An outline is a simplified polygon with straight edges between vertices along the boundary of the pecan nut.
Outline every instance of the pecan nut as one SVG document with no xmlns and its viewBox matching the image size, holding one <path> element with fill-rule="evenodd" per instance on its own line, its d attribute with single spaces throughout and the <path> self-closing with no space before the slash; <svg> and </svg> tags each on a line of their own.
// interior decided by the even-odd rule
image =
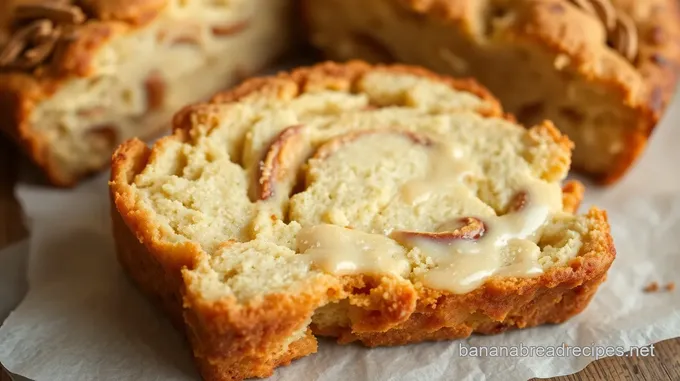
<svg viewBox="0 0 680 381">
<path fill-rule="evenodd" d="M 474 217 L 465 217 L 443 224 L 440 228 L 445 231 L 437 232 L 398 231 L 391 233 L 392 238 L 401 243 L 407 243 L 411 240 L 421 238 L 445 244 L 458 240 L 475 241 L 483 237 L 487 229 L 486 225 L 481 219 Z"/>
<path fill-rule="evenodd" d="M 57 56 L 59 52 L 63 52 L 63 45 L 73 40 L 74 36 L 70 27 L 83 23 L 86 18 L 82 10 L 78 7 L 67 2 L 55 2 L 45 1 L 17 5 L 14 10 L 10 24 L 13 26 L 9 40 L 0 50 L 0 69 L 17 69 L 26 70 L 31 69 L 46 61 L 52 56 Z"/>
<path fill-rule="evenodd" d="M 569 0 L 574 4 L 586 12 L 596 17 L 601 21 L 608 33 L 608 42 L 623 56 L 630 61 L 634 61 L 638 53 L 638 32 L 635 24 L 630 17 L 617 10 L 613 5 L 610 0 Z"/>
<path fill-rule="evenodd" d="M 624 14 L 619 14 L 617 20 L 614 35 L 614 43 L 616 47 L 628 60 L 633 61 L 637 55 L 638 49 L 638 32 L 632 19 Z"/>
<path fill-rule="evenodd" d="M 28 47 L 31 41 L 50 32 L 53 28 L 52 22 L 48 20 L 37 20 L 32 22 L 12 35 L 7 43 L 0 53 L 0 67 L 12 65 Z"/>
</svg>

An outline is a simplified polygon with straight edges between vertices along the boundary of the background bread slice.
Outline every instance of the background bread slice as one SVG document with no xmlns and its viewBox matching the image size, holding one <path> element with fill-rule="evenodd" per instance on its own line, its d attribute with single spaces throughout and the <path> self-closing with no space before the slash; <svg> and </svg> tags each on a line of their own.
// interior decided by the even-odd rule
<svg viewBox="0 0 680 381">
<path fill-rule="evenodd" d="M 0 128 L 16 141 L 45 172 L 52 183 L 63 186 L 74 185 L 79 179 L 108 165 L 112 151 L 122 142 L 132 137 L 151 138 L 163 130 L 174 112 L 188 103 L 203 100 L 269 64 L 288 48 L 293 32 L 290 21 L 292 4 L 289 0 L 224 2 L 145 0 L 119 2 L 94 0 L 78 2 L 79 6 L 61 4 L 66 9 L 74 9 L 88 17 L 78 25 L 55 24 L 55 30 L 70 30 L 68 39 L 64 34 L 46 60 L 30 66 L 16 66 L 23 60 L 21 55 L 14 60 L 0 61 L 0 113 L 5 117 Z M 3 18 L 6 22 L 0 23 L 0 52 L 6 52 L 22 30 L 10 17 L 24 8 L 26 0 L 3 1 Z M 38 20 L 49 23 L 58 18 L 37 16 L 19 25 Z M 49 7 L 49 1 L 38 1 L 32 7 Z"/>
<path fill-rule="evenodd" d="M 306 0 L 304 8 L 310 41 L 333 60 L 364 59 L 373 62 L 402 62 L 424 66 L 445 74 L 475 77 L 501 100 L 505 108 L 528 126 L 546 119 L 553 121 L 575 144 L 574 167 L 605 183 L 615 182 L 628 170 L 642 152 L 653 129 L 661 117 L 675 88 L 680 60 L 680 10 L 676 0 L 600 0 L 572 1 L 554 0 L 428 1 L 402 0 L 350 1 Z"/>
</svg>

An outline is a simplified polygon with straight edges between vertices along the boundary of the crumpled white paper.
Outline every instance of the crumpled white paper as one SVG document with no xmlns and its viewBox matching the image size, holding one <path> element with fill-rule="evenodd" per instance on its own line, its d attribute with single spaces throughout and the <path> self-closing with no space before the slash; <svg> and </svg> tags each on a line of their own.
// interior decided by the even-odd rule
<svg viewBox="0 0 680 381">
<path fill-rule="evenodd" d="M 400 347 L 367 349 L 357 345 L 340 346 L 321 339 L 319 352 L 275 371 L 274 380 L 479 380 L 500 380 L 558 376 L 579 371 L 593 360 L 595 356 L 519 357 L 463 357 L 460 352 L 480 347 L 542 347 L 567 345 L 571 347 L 609 346 L 618 351 L 680 336 L 680 292 L 643 293 L 643 288 L 650 282 L 680 282 L 680 170 L 680 150 L 676 147 L 680 137 L 680 100 L 676 100 L 656 134 L 643 159 L 621 183 L 606 189 L 590 188 L 582 209 L 595 204 L 608 210 L 618 254 L 608 278 L 588 308 L 580 315 L 561 325 L 540 327 L 492 336 L 474 336 L 464 341 L 425 343 Z M 69 192 L 20 184 L 17 192 L 29 221 L 31 232 L 28 269 L 29 293 L 0 329 L 0 361 L 12 372 L 39 381 L 120 380 L 196 380 L 200 378 L 192 365 L 189 352 L 182 338 L 170 325 L 132 286 L 115 260 L 110 228 L 106 175 L 102 175 Z M 12 301 L 0 300 L 2 306 Z"/>
</svg>

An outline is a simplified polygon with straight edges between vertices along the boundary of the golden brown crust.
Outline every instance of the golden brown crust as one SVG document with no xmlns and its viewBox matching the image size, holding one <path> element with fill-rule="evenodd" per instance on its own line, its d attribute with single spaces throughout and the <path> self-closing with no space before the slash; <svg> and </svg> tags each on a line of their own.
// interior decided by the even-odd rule
<svg viewBox="0 0 680 381">
<path fill-rule="evenodd" d="M 252 360 L 248 359 L 240 360 L 237 364 L 232 361 L 214 360 L 203 358 L 196 358 L 196 363 L 202 377 L 206 381 L 241 380 L 247 378 L 258 377 L 263 378 L 271 376 L 276 367 L 289 365 L 294 360 L 317 351 L 317 341 L 309 330 L 305 337 L 291 344 L 286 353 L 267 362 L 257 358 Z M 246 365 L 251 363 L 259 366 L 255 369 Z"/>
<path fill-rule="evenodd" d="M 109 0 L 80 0 L 79 2 L 86 12 L 97 19 L 107 21 L 122 21 L 136 26 L 147 23 L 159 14 L 167 4 L 169 0 L 119 0 L 114 2 Z"/>
<path fill-rule="evenodd" d="M 581 182 L 574 180 L 570 180 L 565 183 L 562 189 L 563 193 L 563 207 L 566 212 L 572 213 L 576 213 L 580 205 L 584 195 L 585 191 L 585 186 Z"/>
<path fill-rule="evenodd" d="M 195 259 L 200 251 L 200 247 L 196 244 L 191 242 L 174 244 L 162 240 L 162 236 L 158 229 L 154 226 L 152 217 L 138 210 L 135 200 L 129 192 L 129 185 L 134 178 L 145 166 L 149 157 L 162 148 L 166 141 L 173 139 L 183 139 L 183 134 L 177 134 L 171 137 L 161 138 L 152 151 L 144 143 L 137 139 L 133 139 L 120 146 L 113 155 L 110 188 L 113 203 L 127 225 L 141 243 L 156 256 L 165 269 L 171 272 L 176 272 L 185 267 L 192 267 Z"/>
<path fill-rule="evenodd" d="M 128 276 L 139 286 L 142 292 L 167 313 L 174 325 L 179 329 L 183 329 L 184 323 L 182 316 L 182 304 L 177 279 L 171 281 L 165 274 L 165 270 L 157 258 L 149 254 L 150 252 L 146 248 L 130 230 L 119 213 L 115 211 L 115 205 L 112 205 L 112 226 L 118 260 Z"/>
<path fill-rule="evenodd" d="M 43 90 L 34 79 L 25 74 L 7 75 L 0 73 L 0 112 L 8 118 L 0 125 L 0 129 L 20 144 L 36 164 L 45 169 L 51 181 L 57 184 L 63 184 L 63 177 L 53 165 L 48 156 L 45 139 L 31 129 L 28 119 L 37 102 L 43 98 Z"/>
<path fill-rule="evenodd" d="M 300 321 L 309 320 L 315 309 L 325 302 L 324 292 L 313 292 L 295 297 L 288 295 L 267 295 L 265 299 L 251 306 L 238 304 L 235 300 L 225 299 L 217 301 L 206 301 L 199 295 L 192 294 L 189 290 L 190 282 L 184 289 L 184 320 L 188 337 L 191 343 L 194 356 L 201 370 L 207 370 L 217 380 L 227 380 L 270 376 L 276 366 L 288 364 L 294 359 L 316 352 L 316 339 L 309 332 L 286 349 L 285 353 L 278 353 L 276 345 L 292 335 Z M 312 285 L 320 288 L 325 285 Z"/>
<path fill-rule="evenodd" d="M 254 376 L 265 377 L 270 375 L 276 366 L 288 364 L 294 359 L 316 351 L 316 339 L 310 334 L 293 343 L 284 354 L 271 353 L 262 346 L 279 336 L 290 335 L 291 325 L 300 319 L 297 315 L 286 319 L 285 312 L 305 313 L 305 302 L 311 307 L 307 308 L 309 318 L 319 300 L 273 296 L 254 308 L 235 309 L 235 301 L 222 301 L 216 304 L 205 301 L 199 295 L 187 294 L 183 285 L 181 269 L 193 267 L 200 249 L 197 245 L 191 243 L 174 245 L 163 242 L 152 222 L 152 217 L 137 209 L 133 198 L 128 189 L 128 185 L 143 168 L 152 152 L 143 142 L 134 139 L 125 143 L 114 152 L 110 187 L 111 191 L 113 231 L 118 259 L 125 271 L 145 295 L 166 311 L 174 325 L 186 334 L 192 345 L 197 365 L 207 380 L 220 380 L 241 379 Z M 252 339 L 244 343 L 229 337 L 235 334 L 244 335 Z M 269 322 L 264 332 L 259 325 L 253 323 Z M 216 336 L 215 332 L 226 332 L 224 337 Z M 210 335 L 203 334 L 203 330 L 208 330 Z M 181 137 L 176 135 L 165 139 Z M 242 345 L 236 347 L 229 344 Z"/>
<path fill-rule="evenodd" d="M 360 341 L 369 346 L 399 344 L 418 341 L 465 337 L 473 332 L 488 333 L 552 322 L 561 322 L 584 309 L 612 262 L 615 254 L 605 213 L 594 209 L 589 215 L 590 231 L 578 256 L 565 267 L 552 269 L 535 279 L 493 278 L 482 287 L 468 294 L 456 295 L 385 277 L 353 276 L 342 277 L 342 284 L 317 280 L 306 286 L 300 294 L 276 294 L 245 304 L 238 303 L 234 297 L 211 300 L 198 293 L 190 271 L 201 254 L 198 245 L 189 242 L 180 244 L 164 241 L 151 216 L 136 205 L 130 185 L 152 155 L 160 154 L 171 141 L 188 141 L 194 124 L 214 125 L 218 117 L 214 112 L 217 104 L 259 97 L 293 98 L 308 90 L 324 87 L 352 91 L 361 76 L 372 70 L 417 73 L 443 81 L 458 89 L 470 89 L 491 104 L 479 112 L 500 117 L 504 115 L 497 102 L 484 90 L 467 82 L 447 79 L 410 67 L 370 66 L 364 63 L 353 62 L 346 65 L 327 63 L 271 77 L 250 80 L 232 91 L 215 96 L 214 102 L 187 107 L 176 115 L 173 135 L 163 138 L 150 149 L 137 139 L 126 142 L 114 153 L 110 187 L 113 204 L 114 226 L 120 261 L 141 289 L 154 298 L 160 298 L 176 312 L 176 296 L 179 291 L 183 297 L 185 331 L 192 345 L 197 363 L 204 378 L 210 380 L 226 380 L 270 376 L 275 367 L 316 351 L 316 341 L 310 333 L 290 345 L 284 353 L 276 353 L 277 345 L 309 319 L 317 308 L 331 301 L 347 300 L 348 327 L 311 327 L 319 334 L 336 336 L 340 342 Z M 565 211 L 573 211 L 581 198 L 583 188 L 578 182 L 565 185 Z M 554 140 L 563 145 L 571 144 L 548 124 L 543 132 L 556 135 Z"/>
<path fill-rule="evenodd" d="M 361 61 L 356 60 L 341 64 L 330 62 L 325 62 L 309 67 L 298 68 L 290 72 L 283 72 L 273 76 L 253 78 L 232 89 L 215 95 L 210 102 L 190 105 L 179 111 L 173 119 L 173 129 L 189 129 L 194 121 L 209 125 L 217 104 L 237 102 L 252 97 L 278 97 L 293 98 L 302 93 L 317 88 L 327 88 L 337 90 L 353 92 L 359 79 L 369 71 L 385 71 L 397 73 L 406 73 L 432 79 L 449 85 L 455 89 L 468 92 L 477 96 L 486 103 L 484 108 L 476 111 L 486 116 L 505 117 L 500 105 L 490 92 L 472 79 L 457 79 L 440 75 L 419 67 L 404 65 L 377 65 L 373 66 Z"/>
<path fill-rule="evenodd" d="M 611 184 L 620 179 L 643 152 L 649 137 L 660 120 L 674 93 L 680 68 L 680 4 L 673 0 L 612 0 L 613 5 L 628 15 L 632 15 L 640 37 L 639 44 L 639 55 L 633 64 L 644 85 L 644 89 L 637 89 L 637 83 L 618 73 L 605 73 L 601 78 L 590 68 L 589 61 L 594 58 L 588 56 L 586 51 L 578 48 L 578 40 L 588 40 L 589 35 L 577 35 L 565 37 L 558 32 L 555 25 L 541 38 L 542 42 L 559 53 L 565 53 L 582 63 L 577 71 L 586 78 L 591 78 L 614 91 L 621 92 L 624 104 L 636 111 L 636 125 L 632 126 L 625 140 L 626 149 L 620 154 L 611 171 L 603 175 L 599 180 L 604 184 Z M 575 41 L 570 45 L 566 42 L 569 38 Z"/>
<path fill-rule="evenodd" d="M 314 334 L 337 337 L 340 344 L 358 341 L 368 346 L 398 345 L 422 341 L 464 338 L 474 333 L 493 334 L 516 328 L 524 328 L 547 323 L 560 323 L 579 313 L 586 307 L 599 286 L 606 278 L 606 273 L 614 259 L 615 252 L 605 211 L 592 209 L 588 215 L 591 232 L 578 256 L 571 261 L 568 266 L 552 268 L 539 277 L 531 279 L 503 278 L 494 278 L 470 293 L 459 295 L 428 289 L 421 289 L 416 312 L 410 316 L 409 320 L 386 332 L 358 332 L 348 327 L 326 327 L 312 326 Z"/>
</svg>

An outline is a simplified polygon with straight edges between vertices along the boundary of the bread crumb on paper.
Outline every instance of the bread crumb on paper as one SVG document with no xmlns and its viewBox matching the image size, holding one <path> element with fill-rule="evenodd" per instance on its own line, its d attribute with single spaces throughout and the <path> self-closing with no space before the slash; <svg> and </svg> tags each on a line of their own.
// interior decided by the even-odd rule
<svg viewBox="0 0 680 381">
<path fill-rule="evenodd" d="M 675 282 L 670 282 L 666 283 L 662 288 L 657 281 L 653 281 L 649 283 L 648 283 L 643 290 L 644 292 L 649 293 L 658 292 L 662 290 L 668 292 L 673 292 L 675 289 Z"/>
<path fill-rule="evenodd" d="M 651 282 L 642 290 L 645 292 L 649 293 L 656 292 L 659 290 L 659 286 L 657 282 Z"/>
</svg>

